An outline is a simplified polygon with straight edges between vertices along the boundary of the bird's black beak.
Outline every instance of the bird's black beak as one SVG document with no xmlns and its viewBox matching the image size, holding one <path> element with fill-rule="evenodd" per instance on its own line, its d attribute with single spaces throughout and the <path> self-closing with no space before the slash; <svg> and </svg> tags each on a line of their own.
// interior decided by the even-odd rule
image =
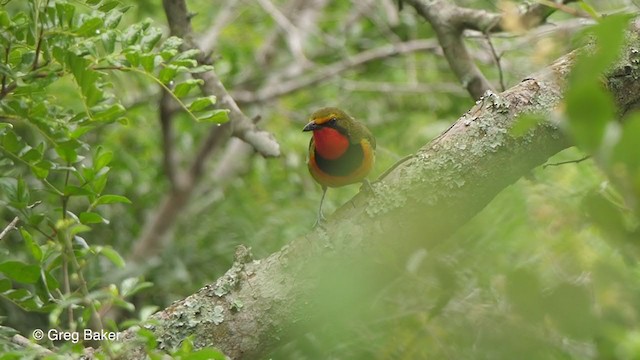
<svg viewBox="0 0 640 360">
<path fill-rule="evenodd" d="M 309 123 L 303 128 L 303 132 L 309 131 L 313 131 L 318 129 L 321 127 L 313 121 Z"/>
</svg>

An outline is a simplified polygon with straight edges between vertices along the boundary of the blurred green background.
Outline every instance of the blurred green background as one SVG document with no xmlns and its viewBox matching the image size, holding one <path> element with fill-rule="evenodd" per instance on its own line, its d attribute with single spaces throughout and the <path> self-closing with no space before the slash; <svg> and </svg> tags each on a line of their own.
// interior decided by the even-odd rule
<svg viewBox="0 0 640 360">
<path fill-rule="evenodd" d="M 321 328 L 290 341 L 270 355 L 273 359 L 364 358 L 397 359 L 524 359 L 640 358 L 640 274 L 637 259 L 637 219 L 601 169 L 589 161 L 537 169 L 505 190 L 452 238 L 433 248 L 417 250 L 389 282 L 381 285 L 370 307 L 384 309 L 388 316 Z M 224 150 L 206 162 L 205 174 L 164 240 L 139 264 L 122 267 L 104 257 L 83 255 L 80 266 L 92 293 L 106 293 L 123 300 L 123 281 L 152 283 L 125 300 L 131 304 L 100 310 L 108 327 L 123 328 L 214 281 L 230 267 L 236 245 L 250 246 L 257 259 L 268 255 L 311 230 L 322 191 L 309 175 L 305 164 L 309 135 L 301 131 L 311 112 L 323 106 L 338 106 L 368 125 L 378 142 L 377 161 L 372 180 L 405 155 L 416 152 L 475 104 L 453 75 L 438 47 L 431 51 L 411 52 L 372 60 L 293 92 L 263 101 L 240 101 L 241 108 L 249 118 L 260 117 L 259 126 L 274 134 L 281 147 L 281 157 L 268 159 L 252 154 L 238 156 Z M 367 50 L 417 40 L 437 42 L 432 28 L 407 5 L 399 12 L 394 1 L 258 1 L 218 2 L 188 1 L 194 32 L 200 36 L 217 30 L 217 41 L 210 44 L 214 68 L 231 94 L 250 94 L 325 72 L 331 66 Z M 98 207 L 97 213 L 109 222 L 93 224 L 81 237 L 92 246 L 109 246 L 126 260 L 171 187 L 162 168 L 162 136 L 159 120 L 159 86 L 146 75 L 110 70 L 100 78 L 126 109 L 122 120 L 96 125 L 82 139 L 77 168 L 90 164 L 98 146 L 113 153 L 104 194 L 124 195 L 131 202 Z M 474 59 L 497 89 L 501 72 L 507 89 L 581 43 L 575 36 L 591 22 L 559 11 L 550 18 L 549 24 L 520 35 L 494 34 L 490 41 L 500 56 L 501 70 L 497 67 L 486 36 L 470 32 L 466 40 Z M 50 223 L 38 228 L 47 234 L 60 218 L 60 202 L 25 165 L 0 151 L 0 230 L 19 214 L 12 202 L 20 180 L 30 190 L 29 204 L 41 201 L 31 212 L 41 212 Z M 84 111 L 72 76 L 63 76 L 35 93 L 11 93 L 0 99 L 0 121 L 11 124 L 14 132 L 34 148 L 45 140 L 29 118 L 8 117 L 10 101 L 24 97 L 44 100 L 72 113 Z M 35 309 L 0 295 L 0 324 L 26 335 L 35 329 L 68 323 L 58 318 L 70 305 L 63 301 Z M 189 165 L 212 124 L 196 122 L 182 112 L 173 118 L 178 164 Z M 146 19 L 151 26 L 169 32 L 160 2 L 144 0 L 116 6 L 130 6 L 117 28 L 126 29 Z M 34 264 L 22 233 L 13 230 L 0 243 L 0 260 Z M 3 1 L 2 14 L 13 18 L 23 11 L 27 24 L 37 11 L 66 1 L 13 1 Z M 324 209 L 329 214 L 359 191 L 357 185 L 328 191 Z M 599 13 L 638 9 L 638 5 L 624 1 L 589 1 Z M 509 4 L 490 1 L 461 1 L 457 4 L 497 12 Z M 582 158 L 584 153 L 573 147 L 550 159 L 551 163 Z M 299 33 L 284 31 L 267 4 L 273 4 Z M 13 279 L 12 288 L 24 288 L 48 302 L 38 284 L 21 284 Z M 223 158 L 240 168 L 229 176 L 216 176 Z M 70 198 L 67 210 L 79 214 L 88 205 L 85 199 Z M 79 16 L 97 11 L 96 6 L 70 1 Z M 50 240 L 34 228 L 29 229 L 35 243 L 45 246 Z M 54 260 L 48 268 L 61 284 L 64 272 Z M 11 51 L 6 31 L 0 52 L 3 57 Z M 292 50 L 293 35 L 301 36 L 301 54 Z M 65 181 L 62 173 L 53 173 L 48 179 L 55 185 Z M 48 115 L 51 123 L 69 121 L 63 116 Z M 3 72 L 19 69 L 4 61 Z M 72 289 L 79 287 L 79 278 L 71 276 Z M 52 150 L 44 157 L 59 158 Z M 609 230 L 617 226 L 623 235 Z"/>
</svg>

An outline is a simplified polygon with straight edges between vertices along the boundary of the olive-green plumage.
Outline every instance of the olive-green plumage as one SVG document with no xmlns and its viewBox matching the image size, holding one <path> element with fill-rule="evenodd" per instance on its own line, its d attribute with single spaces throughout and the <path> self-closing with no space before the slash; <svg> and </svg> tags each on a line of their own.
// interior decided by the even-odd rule
<svg viewBox="0 0 640 360">
<path fill-rule="evenodd" d="M 361 122 L 357 121 L 345 112 L 335 107 L 327 107 L 318 110 L 311 114 L 310 119 L 319 125 L 321 125 L 335 118 L 336 123 L 333 127 L 347 136 L 349 140 L 352 144 L 358 144 L 364 137 L 370 144 L 374 150 L 376 147 L 375 139 L 371 132 Z"/>
<path fill-rule="evenodd" d="M 372 168 L 375 160 L 376 141 L 371 132 L 361 123 L 357 121 L 340 109 L 333 107 L 327 107 L 316 111 L 311 114 L 309 123 L 304 127 L 303 131 L 314 131 L 309 144 L 309 154 L 308 167 L 312 176 L 322 187 L 323 192 L 318 213 L 317 224 L 323 222 L 322 205 L 328 187 L 339 187 L 359 182 L 367 182 L 366 177 Z"/>
</svg>

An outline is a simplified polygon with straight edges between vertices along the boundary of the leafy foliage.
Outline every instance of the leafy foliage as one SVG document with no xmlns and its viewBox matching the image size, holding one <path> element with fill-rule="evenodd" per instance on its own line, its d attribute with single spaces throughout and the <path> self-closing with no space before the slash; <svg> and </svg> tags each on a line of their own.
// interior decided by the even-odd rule
<svg viewBox="0 0 640 360">
<path fill-rule="evenodd" d="M 157 258 L 150 258 L 134 269 L 127 260 L 149 217 L 170 186 L 160 167 L 163 161 L 157 106 L 160 91 L 173 98 L 176 160 L 187 165 L 211 127 L 227 120 L 227 110 L 216 107 L 216 98 L 202 95 L 203 82 L 189 76 L 212 68 L 198 63 L 199 52 L 181 50 L 182 40 L 165 36 L 160 2 L 140 1 L 134 6 L 111 0 L 12 0 L 0 8 L 0 231 L 16 216 L 19 230 L 9 232 L 0 241 L 0 309 L 0 347 L 17 358 L 28 353 L 2 341 L 16 333 L 31 334 L 34 328 L 73 330 L 97 326 L 100 318 L 105 329 L 120 330 L 145 320 L 151 313 L 213 281 L 229 267 L 236 244 L 247 244 L 261 258 L 310 230 L 320 193 L 303 164 L 308 138 L 299 132 L 310 112 L 326 105 L 341 106 L 371 127 L 379 146 L 374 177 L 439 134 L 472 105 L 436 50 L 382 58 L 269 101 L 240 103 L 249 117 L 261 115 L 261 125 L 276 134 L 284 152 L 280 159 L 217 155 L 212 172 L 204 178 Z M 417 250 L 401 268 L 386 268 L 394 254 L 385 251 L 374 277 L 351 283 L 345 274 L 362 274 L 356 266 L 335 275 L 341 288 L 326 292 L 335 322 L 299 332 L 305 334 L 269 354 L 274 358 L 513 358 L 527 353 L 532 358 L 635 358 L 640 352 L 637 324 L 640 293 L 637 264 L 640 185 L 640 164 L 636 149 L 640 135 L 640 116 L 629 113 L 622 123 L 614 120 L 619 114 L 601 76 L 618 57 L 628 16 L 597 17 L 603 5 L 579 3 L 599 22 L 581 37 L 593 45 L 581 58 L 571 76 L 564 108 L 568 132 L 579 146 L 557 155 L 551 162 L 575 159 L 589 152 L 598 160 L 538 169 L 506 190 L 452 239 L 434 248 Z M 217 73 L 233 95 L 251 94 L 318 73 L 358 53 L 397 42 L 434 38 L 434 33 L 409 8 L 397 13 L 355 2 L 328 1 L 313 20 L 298 26 L 313 25 L 302 43 L 303 58 L 297 56 L 280 24 L 256 4 L 193 0 L 188 5 L 199 12 L 192 20 L 196 33 L 208 33 L 227 6 L 236 6 L 233 18 L 219 32 L 213 56 Z M 504 81 L 511 85 L 577 44 L 561 31 L 517 42 L 511 37 L 491 39 L 502 57 Z M 484 38 L 470 37 L 468 44 L 485 74 L 499 78 Z M 198 349 L 188 338 L 170 355 L 183 358 L 223 358 L 216 349 Z M 358 191 L 356 186 L 330 190 L 325 203 L 327 214 Z M 153 334 L 140 330 L 151 358 L 162 356 Z M 230 179 L 217 174 L 227 158 L 240 170 Z M 512 135 L 521 136 L 541 119 L 526 118 Z M 353 295 L 358 316 L 345 313 L 350 307 L 339 294 Z M 81 351 L 81 347 L 59 341 L 62 351 Z M 561 30 L 570 14 L 553 15 Z M 285 9 L 285 1 L 272 2 Z"/>
<path fill-rule="evenodd" d="M 0 296 L 25 311 L 46 314 L 48 327 L 74 331 L 91 326 L 117 328 L 116 324 L 102 323 L 103 314 L 114 306 L 132 311 L 136 308 L 128 299 L 151 284 L 139 278 L 125 278 L 115 284 L 101 278 L 125 265 L 125 260 L 110 242 L 95 235 L 95 229 L 110 225 L 110 218 L 104 210 L 119 204 L 130 205 L 131 201 L 125 196 L 109 193 L 107 189 L 115 152 L 96 142 L 96 135 L 111 125 L 127 125 L 126 110 L 113 82 L 114 73 L 132 73 L 139 74 L 162 86 L 193 120 L 219 123 L 226 121 L 226 110 L 212 108 L 215 98 L 197 96 L 197 84 L 187 75 L 208 70 L 210 66 L 201 66 L 194 60 L 195 52 L 180 52 L 181 39 L 173 38 L 162 40 L 162 31 L 145 21 L 121 28 L 122 18 L 130 8 L 117 1 L 91 1 L 83 2 L 45 1 L 14 2 L 0 9 L 0 50 L 3 60 L 0 70 L 2 85 L 0 92 L 0 191 L 1 214 L 19 219 L 19 238 L 6 239 L 0 262 Z"/>
</svg>

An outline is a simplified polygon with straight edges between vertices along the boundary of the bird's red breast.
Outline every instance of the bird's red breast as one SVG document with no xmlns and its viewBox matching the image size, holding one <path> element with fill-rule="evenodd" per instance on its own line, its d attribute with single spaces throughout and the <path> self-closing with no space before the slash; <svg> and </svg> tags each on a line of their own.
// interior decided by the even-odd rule
<svg viewBox="0 0 640 360">
<path fill-rule="evenodd" d="M 342 156 L 347 150 L 349 146 L 349 139 L 345 136 L 335 129 L 328 127 L 324 127 L 317 130 L 313 131 L 313 136 L 316 152 L 326 159 L 334 160 Z"/>
<path fill-rule="evenodd" d="M 309 159 L 308 164 L 309 170 L 314 179 L 324 187 L 338 187 L 363 181 L 372 168 L 375 157 L 375 139 L 366 127 L 339 109 L 335 108 L 323 108 L 313 113 L 310 122 L 304 127 L 303 131 L 312 131 L 313 133 L 309 146 Z"/>
</svg>

